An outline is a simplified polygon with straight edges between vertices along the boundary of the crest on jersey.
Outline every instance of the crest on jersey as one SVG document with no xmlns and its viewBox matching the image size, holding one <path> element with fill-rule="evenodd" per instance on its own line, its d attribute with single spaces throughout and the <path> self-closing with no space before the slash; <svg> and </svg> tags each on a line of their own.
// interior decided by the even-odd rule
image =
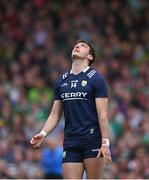
<svg viewBox="0 0 149 180">
<path fill-rule="evenodd" d="M 87 81 L 86 80 L 82 80 L 82 81 L 81 85 L 84 86 L 88 85 L 87 84 Z"/>
</svg>

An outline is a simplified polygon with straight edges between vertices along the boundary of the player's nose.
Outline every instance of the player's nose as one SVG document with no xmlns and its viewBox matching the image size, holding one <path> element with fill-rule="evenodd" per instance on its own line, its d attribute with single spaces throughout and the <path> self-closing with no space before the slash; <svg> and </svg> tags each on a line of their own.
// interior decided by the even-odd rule
<svg viewBox="0 0 149 180">
<path fill-rule="evenodd" d="M 75 49 L 79 49 L 79 45 L 77 45 L 76 44 Z"/>
</svg>

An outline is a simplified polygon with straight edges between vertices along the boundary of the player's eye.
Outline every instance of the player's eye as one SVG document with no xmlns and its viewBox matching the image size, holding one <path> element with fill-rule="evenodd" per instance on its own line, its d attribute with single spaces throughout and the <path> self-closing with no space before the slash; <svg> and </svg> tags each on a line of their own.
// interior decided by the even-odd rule
<svg viewBox="0 0 149 180">
<path fill-rule="evenodd" d="M 83 42 L 81 45 L 81 46 L 86 48 L 86 46 Z"/>
</svg>

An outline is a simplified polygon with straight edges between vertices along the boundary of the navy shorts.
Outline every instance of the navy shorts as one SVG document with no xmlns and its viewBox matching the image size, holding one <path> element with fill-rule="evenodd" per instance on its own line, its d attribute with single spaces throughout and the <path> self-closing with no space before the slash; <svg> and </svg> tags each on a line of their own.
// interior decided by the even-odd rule
<svg viewBox="0 0 149 180">
<path fill-rule="evenodd" d="M 94 158 L 96 157 L 101 146 L 101 138 L 98 136 L 89 136 L 91 137 L 80 139 L 73 139 L 65 140 L 64 143 L 63 159 L 63 163 L 68 162 L 83 162 L 84 159 L 90 158 Z M 102 158 L 102 155 L 101 156 Z"/>
</svg>

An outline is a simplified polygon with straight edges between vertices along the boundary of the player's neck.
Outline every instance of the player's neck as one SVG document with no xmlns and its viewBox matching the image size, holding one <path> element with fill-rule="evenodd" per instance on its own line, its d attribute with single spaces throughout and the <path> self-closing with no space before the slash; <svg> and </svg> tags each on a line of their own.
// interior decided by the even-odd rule
<svg viewBox="0 0 149 180">
<path fill-rule="evenodd" d="M 78 74 L 84 70 L 88 65 L 88 62 L 81 63 L 83 62 L 81 61 L 79 61 L 75 60 L 72 64 L 71 72 L 74 74 Z"/>
</svg>

